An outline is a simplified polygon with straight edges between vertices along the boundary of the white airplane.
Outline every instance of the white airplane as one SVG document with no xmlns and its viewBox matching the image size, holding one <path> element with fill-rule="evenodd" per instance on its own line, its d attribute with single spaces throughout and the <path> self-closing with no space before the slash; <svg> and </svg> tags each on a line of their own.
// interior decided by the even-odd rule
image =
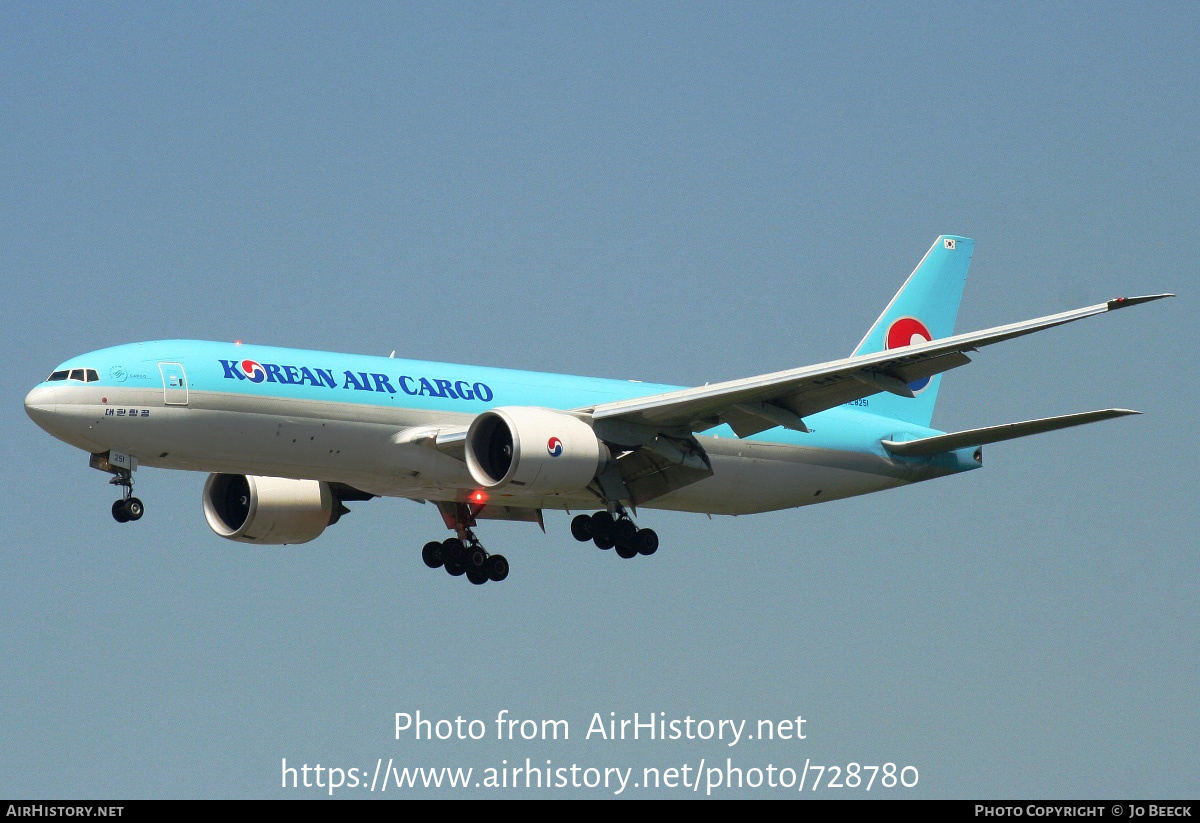
<svg viewBox="0 0 1200 823">
<path fill-rule="evenodd" d="M 435 503 L 454 537 L 424 545 L 423 562 L 479 584 L 508 576 L 504 555 L 488 554 L 473 531 L 481 519 L 543 522 L 543 509 L 583 512 L 570 522 L 573 536 L 628 558 L 657 551 L 658 535 L 633 523 L 639 508 L 742 515 L 856 496 L 980 467 L 983 445 L 1129 414 L 1130 410 L 1108 409 L 948 433 L 929 428 L 941 373 L 969 362 L 967 352 L 1040 330 L 1171 295 L 1121 298 L 1068 312 L 954 336 L 953 328 L 973 249 L 970 239 L 944 235 L 937 240 L 849 358 L 693 388 L 366 356 L 203 341 L 145 341 L 96 351 L 66 360 L 26 396 L 25 411 L 46 432 L 89 453 L 91 466 L 112 474 L 123 491 L 111 510 L 119 523 L 140 519 L 144 504 L 132 494 L 134 471 L 141 466 L 209 472 L 202 497 L 211 530 L 228 539 L 269 545 L 312 541 L 348 511 L 344 503 L 388 495 Z"/>
</svg>

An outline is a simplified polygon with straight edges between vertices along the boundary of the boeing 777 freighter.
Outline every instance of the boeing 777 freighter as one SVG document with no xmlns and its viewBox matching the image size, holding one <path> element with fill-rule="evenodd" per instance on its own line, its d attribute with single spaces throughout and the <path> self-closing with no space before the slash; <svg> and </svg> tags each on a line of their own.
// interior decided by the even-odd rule
<svg viewBox="0 0 1200 823">
<path fill-rule="evenodd" d="M 657 551 L 657 533 L 634 523 L 639 509 L 666 509 L 715 514 L 744 514 L 809 505 L 971 470 L 981 465 L 983 445 L 1137 412 L 1108 409 L 949 433 L 930 428 L 941 373 L 969 362 L 968 352 L 1036 331 L 1171 295 L 1119 298 L 1081 309 L 966 334 L 952 335 L 974 241 L 944 235 L 937 240 L 849 358 L 693 388 L 229 343 L 177 340 L 121 345 L 70 358 L 25 397 L 26 412 L 44 430 L 90 454 L 90 465 L 111 474 L 123 493 L 111 510 L 119 523 L 140 519 L 144 504 L 132 494 L 135 469 L 141 466 L 208 472 L 202 504 L 209 527 L 223 538 L 263 544 L 301 543 L 314 539 L 348 511 L 344 503 L 386 496 L 434 502 L 454 537 L 424 545 L 423 562 L 479 584 L 508 576 L 507 559 L 484 549 L 474 531 L 481 519 L 542 522 L 544 509 L 580 512 L 570 523 L 573 536 L 628 558 Z"/>
</svg>

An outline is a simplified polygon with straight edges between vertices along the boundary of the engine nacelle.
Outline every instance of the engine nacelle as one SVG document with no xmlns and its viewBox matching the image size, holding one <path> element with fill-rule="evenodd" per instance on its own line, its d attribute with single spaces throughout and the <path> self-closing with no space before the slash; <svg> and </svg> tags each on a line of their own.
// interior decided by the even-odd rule
<svg viewBox="0 0 1200 823">
<path fill-rule="evenodd" d="M 511 492 L 521 494 L 551 494 L 583 490 L 603 468 L 610 458 L 609 450 L 588 424 L 578 418 L 560 411 L 535 407 L 500 407 L 481 414 L 472 423 L 468 431 L 465 449 L 467 464 L 472 477 L 482 487 L 492 489 L 508 486 Z"/>
<path fill-rule="evenodd" d="M 264 544 L 291 544 L 307 542 L 316 538 L 337 518 L 338 502 L 328 484 L 321 481 L 224 474 L 211 474 L 206 482 L 203 493 L 203 508 L 209 526 L 218 535 L 231 540 Z"/>
</svg>

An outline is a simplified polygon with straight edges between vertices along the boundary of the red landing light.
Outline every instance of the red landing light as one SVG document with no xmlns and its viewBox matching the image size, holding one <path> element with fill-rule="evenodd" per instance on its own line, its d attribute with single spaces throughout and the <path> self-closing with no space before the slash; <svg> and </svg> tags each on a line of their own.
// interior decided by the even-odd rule
<svg viewBox="0 0 1200 823">
<path fill-rule="evenodd" d="M 470 502 L 477 504 L 481 504 L 485 503 L 487 498 L 485 493 L 481 491 L 475 491 L 470 496 Z"/>
</svg>

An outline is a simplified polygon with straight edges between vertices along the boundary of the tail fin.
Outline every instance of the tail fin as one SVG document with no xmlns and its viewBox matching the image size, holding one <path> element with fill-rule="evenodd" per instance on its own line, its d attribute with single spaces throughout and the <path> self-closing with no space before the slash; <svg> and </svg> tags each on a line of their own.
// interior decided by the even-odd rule
<svg viewBox="0 0 1200 823">
<path fill-rule="evenodd" d="M 855 356 L 909 345 L 913 342 L 943 338 L 952 335 L 975 242 L 963 237 L 944 235 L 938 238 L 854 351 Z M 941 376 L 937 375 L 909 384 L 916 397 L 909 398 L 885 392 L 870 399 L 870 411 L 922 426 L 930 426 Z"/>
</svg>

